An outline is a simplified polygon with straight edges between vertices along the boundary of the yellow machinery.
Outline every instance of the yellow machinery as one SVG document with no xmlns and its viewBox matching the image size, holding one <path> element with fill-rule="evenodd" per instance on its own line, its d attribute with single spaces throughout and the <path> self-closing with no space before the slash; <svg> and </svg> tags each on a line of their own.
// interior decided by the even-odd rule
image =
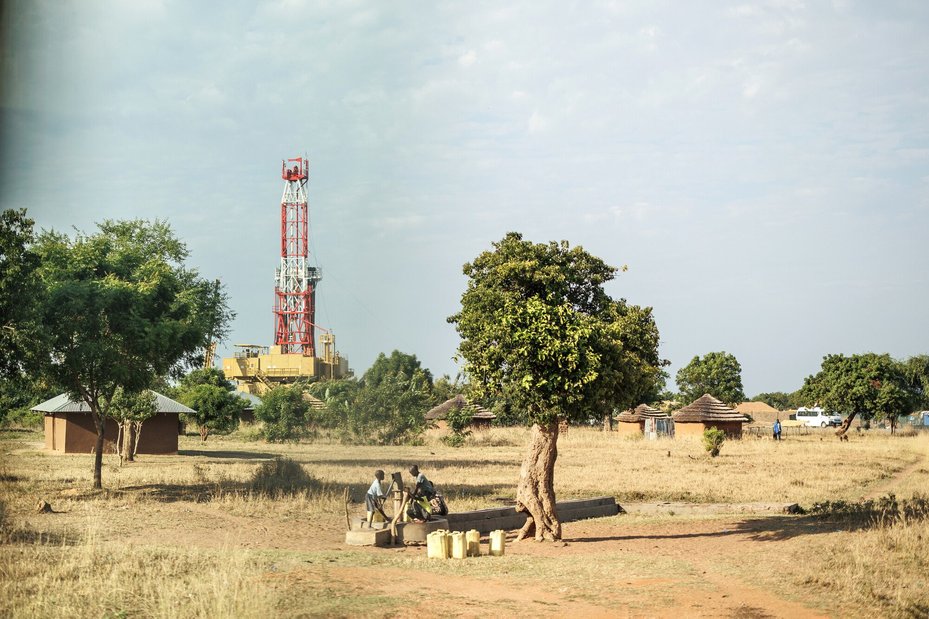
<svg viewBox="0 0 929 619">
<path fill-rule="evenodd" d="M 306 356 L 300 353 L 281 353 L 281 346 L 265 346 L 249 344 L 237 344 L 234 356 L 223 359 L 223 372 L 227 379 L 236 381 L 239 391 L 261 395 L 278 385 L 291 383 L 302 378 L 314 378 L 324 380 L 346 378 L 352 375 L 346 359 L 341 357 L 335 349 L 334 336 L 330 333 L 321 333 L 320 340 L 323 350 L 323 357 Z"/>
</svg>

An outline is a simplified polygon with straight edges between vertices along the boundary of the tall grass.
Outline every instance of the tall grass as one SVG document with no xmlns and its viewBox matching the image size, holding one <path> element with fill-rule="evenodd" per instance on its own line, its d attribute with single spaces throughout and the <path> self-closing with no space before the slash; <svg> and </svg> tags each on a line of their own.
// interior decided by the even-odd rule
<svg viewBox="0 0 929 619">
<path fill-rule="evenodd" d="M 169 546 L 139 546 L 103 541 L 99 533 L 102 523 L 98 522 L 79 540 L 72 543 L 62 540 L 0 546 L 0 616 L 65 618 L 80 617 L 144 617 L 159 618 L 188 617 L 265 617 L 274 615 L 279 601 L 276 592 L 261 586 L 262 575 L 267 568 L 266 562 L 245 551 L 235 550 L 210 551 Z"/>
</svg>

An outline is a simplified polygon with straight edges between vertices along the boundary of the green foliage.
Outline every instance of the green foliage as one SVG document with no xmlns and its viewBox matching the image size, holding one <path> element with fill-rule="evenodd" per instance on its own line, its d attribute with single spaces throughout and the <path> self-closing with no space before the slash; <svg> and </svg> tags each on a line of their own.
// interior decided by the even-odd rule
<svg viewBox="0 0 929 619">
<path fill-rule="evenodd" d="M 184 266 L 187 251 L 165 222 L 131 221 L 104 221 L 93 235 L 79 233 L 73 238 L 54 232 L 44 232 L 34 248 L 41 261 L 38 272 L 45 292 L 40 310 L 43 325 L 42 338 L 36 343 L 44 359 L 39 369 L 50 383 L 62 385 L 75 398 L 87 404 L 96 421 L 103 418 L 118 387 L 134 393 L 148 388 L 156 379 L 197 360 L 210 333 L 223 333 L 227 325 L 215 323 L 217 315 L 228 319 L 232 314 L 224 306 L 224 295 L 215 295 L 215 286 Z M 101 452 L 95 458 L 94 486 L 100 487 Z"/>
<path fill-rule="evenodd" d="M 433 400 L 434 404 L 440 404 L 460 394 L 467 395 L 469 390 L 467 383 L 462 382 L 460 373 L 453 381 L 450 376 L 446 374 L 440 377 L 434 381 L 432 386 Z"/>
<path fill-rule="evenodd" d="M 751 399 L 752 401 L 763 402 L 779 410 L 785 410 L 799 407 L 804 405 L 803 399 L 799 391 L 791 393 L 779 392 L 774 392 L 760 393 Z"/>
<path fill-rule="evenodd" d="M 64 389 L 49 384 L 41 378 L 35 378 L 25 374 L 0 380 L 0 423 L 7 426 L 34 427 L 41 427 L 44 414 L 31 411 L 32 407 L 61 393 Z"/>
<path fill-rule="evenodd" d="M 802 392 L 805 397 L 829 410 L 849 415 L 857 414 L 864 421 L 887 419 L 893 425 L 899 416 L 908 414 L 918 407 L 921 396 L 918 388 L 907 371 L 907 366 L 896 361 L 886 354 L 867 353 L 855 355 L 827 355 L 824 359 L 819 373 L 806 378 Z M 919 361 L 913 363 L 917 368 Z"/>
<path fill-rule="evenodd" d="M 599 417 L 604 410 L 636 404 L 655 384 L 661 363 L 657 355 L 658 338 L 650 308 L 640 308 L 609 298 L 602 286 L 614 277 L 616 270 L 579 247 L 571 248 L 567 242 L 539 244 L 524 241 L 519 233 L 510 233 L 463 268 L 469 279 L 460 312 L 449 318 L 462 338 L 458 353 L 465 361 L 465 371 L 471 380 L 472 396 L 503 399 L 513 408 L 524 411 L 529 422 L 547 424 L 563 418 L 579 422 Z"/>
<path fill-rule="evenodd" d="M 425 413 L 431 402 L 431 393 L 427 377 L 423 371 L 416 370 L 410 379 L 400 371 L 392 377 L 385 377 L 376 387 L 366 386 L 359 391 L 352 405 L 351 412 L 343 429 L 343 441 L 359 443 L 369 443 L 385 445 L 406 444 L 417 442 L 425 429 Z"/>
<path fill-rule="evenodd" d="M 684 367 L 679 370 L 676 376 L 676 381 L 682 397 L 687 403 L 697 399 L 703 395 L 708 394 L 729 405 L 735 405 L 745 400 L 741 376 L 741 367 L 735 356 L 723 351 L 707 353 L 703 358 L 696 356 Z"/>
<path fill-rule="evenodd" d="M 453 406 L 447 411 L 445 420 L 452 433 L 445 437 L 446 443 L 451 446 L 458 447 L 463 445 L 467 436 L 471 434 L 470 427 L 472 420 L 472 409 L 466 406 Z"/>
<path fill-rule="evenodd" d="M 903 365 L 903 371 L 909 390 L 914 398 L 914 410 L 920 409 L 929 408 L 929 355 L 917 355 L 906 360 Z"/>
<path fill-rule="evenodd" d="M 108 408 L 108 417 L 115 420 L 119 423 L 126 422 L 141 422 L 157 414 L 156 399 L 151 390 L 145 390 L 138 392 L 130 392 L 118 386 Z"/>
<path fill-rule="evenodd" d="M 704 430 L 703 437 L 703 444 L 706 451 L 713 457 L 717 457 L 725 440 L 725 432 L 718 428 L 708 428 Z"/>
<path fill-rule="evenodd" d="M 31 249 L 33 238 L 33 221 L 26 217 L 26 210 L 5 210 L 0 213 L 0 380 L 15 380 L 24 378 L 24 371 L 31 361 L 37 361 L 36 349 L 32 343 L 37 335 L 39 319 L 37 310 L 41 302 L 41 291 L 36 271 L 39 265 L 39 258 Z M 0 409 L 0 422 L 8 410 L 5 406 Z"/>
<path fill-rule="evenodd" d="M 215 368 L 199 368 L 191 371 L 180 379 L 178 387 L 180 391 L 184 391 L 200 385 L 210 385 L 222 388 L 227 391 L 231 391 L 235 389 L 235 383 L 226 379 L 223 371 Z"/>
<path fill-rule="evenodd" d="M 225 387 L 205 383 L 190 386 L 181 393 L 180 401 L 196 413 L 183 415 L 184 421 L 196 423 L 200 432 L 201 439 L 205 441 L 210 433 L 221 434 L 227 434 L 235 430 L 238 426 L 241 414 L 246 407 L 246 402 L 233 391 L 227 390 Z"/>
<path fill-rule="evenodd" d="M 409 354 L 394 350 L 388 358 L 384 353 L 380 353 L 370 368 L 366 371 L 361 380 L 362 384 L 366 387 L 377 387 L 388 378 L 392 379 L 400 373 L 408 381 L 412 380 L 415 373 L 420 372 L 427 386 L 431 389 L 433 384 L 433 378 L 428 369 L 422 368 L 420 362 L 415 355 Z"/>
<path fill-rule="evenodd" d="M 227 434 L 234 431 L 238 426 L 241 414 L 247 406 L 246 402 L 234 391 L 235 385 L 227 379 L 222 371 L 215 368 L 194 369 L 182 378 L 174 391 L 178 400 L 197 412 L 181 416 L 186 422 L 195 423 L 199 429 L 201 439 L 205 441 L 210 433 Z"/>
<path fill-rule="evenodd" d="M 262 404 L 255 411 L 256 418 L 263 422 L 263 437 L 270 442 L 278 442 L 297 441 L 311 435 L 311 409 L 308 402 L 304 396 L 302 385 L 276 387 L 264 396 Z"/>
<path fill-rule="evenodd" d="M 43 366 L 47 374 L 95 410 L 121 386 L 130 391 L 139 391 L 148 387 L 156 377 L 170 372 L 186 362 L 193 362 L 204 345 L 216 312 L 213 284 L 200 279 L 196 272 L 182 266 L 188 252 L 165 222 L 129 221 L 104 221 L 95 235 L 77 234 L 74 238 L 48 231 L 40 236 L 36 249 L 41 258 L 40 274 L 47 291 L 47 298 L 42 317 L 50 361 Z"/>
</svg>

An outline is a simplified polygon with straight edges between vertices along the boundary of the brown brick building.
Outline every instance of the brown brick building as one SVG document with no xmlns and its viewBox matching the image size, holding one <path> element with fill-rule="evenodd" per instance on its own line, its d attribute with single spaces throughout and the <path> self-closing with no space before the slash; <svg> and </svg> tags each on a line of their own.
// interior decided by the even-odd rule
<svg viewBox="0 0 929 619">
<path fill-rule="evenodd" d="M 71 400 L 67 394 L 61 394 L 32 408 L 33 411 L 44 412 L 45 445 L 46 449 L 67 453 L 91 453 L 96 443 L 96 430 L 88 407 L 84 403 Z M 139 440 L 137 454 L 176 454 L 178 450 L 179 413 L 193 413 L 193 410 L 157 392 L 152 392 L 155 396 L 158 413 L 143 422 Z M 105 452 L 115 451 L 118 430 L 117 423 L 111 419 L 107 419 L 105 429 Z"/>
</svg>

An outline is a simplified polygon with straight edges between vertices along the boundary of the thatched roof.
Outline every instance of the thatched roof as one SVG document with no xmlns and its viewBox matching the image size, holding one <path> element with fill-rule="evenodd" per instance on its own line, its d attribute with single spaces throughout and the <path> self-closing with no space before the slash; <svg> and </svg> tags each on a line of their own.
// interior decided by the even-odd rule
<svg viewBox="0 0 929 619">
<path fill-rule="evenodd" d="M 760 414 L 778 413 L 778 410 L 764 402 L 756 401 L 751 401 L 749 402 L 743 402 L 735 407 L 736 411 L 742 414 L 753 416 Z"/>
<path fill-rule="evenodd" d="M 669 415 L 646 404 L 641 404 L 635 408 L 624 411 L 618 415 L 617 419 L 621 422 L 638 422 L 648 418 L 669 418 Z"/>
<path fill-rule="evenodd" d="M 706 393 L 689 405 L 682 408 L 673 414 L 674 422 L 701 422 L 724 421 L 733 421 L 748 422 L 747 418 L 743 415 L 727 406 L 723 402 Z"/>
<path fill-rule="evenodd" d="M 471 416 L 473 420 L 491 420 L 496 418 L 496 415 L 490 411 L 476 404 L 469 404 L 466 398 L 463 395 L 459 394 L 454 397 L 428 411 L 425 416 L 425 420 L 441 420 L 446 418 L 448 412 L 454 408 L 459 409 L 467 408 L 472 412 Z"/>
</svg>

